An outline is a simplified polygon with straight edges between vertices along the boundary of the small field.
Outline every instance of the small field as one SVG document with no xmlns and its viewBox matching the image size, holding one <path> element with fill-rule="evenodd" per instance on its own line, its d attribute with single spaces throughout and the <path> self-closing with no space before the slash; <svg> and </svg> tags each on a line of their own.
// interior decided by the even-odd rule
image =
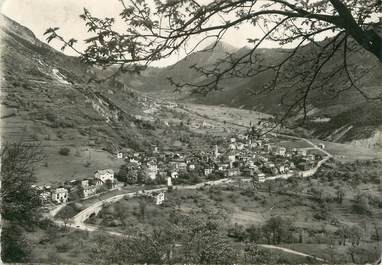
<svg viewBox="0 0 382 265">
<path fill-rule="evenodd" d="M 272 143 L 276 145 L 281 146 L 288 148 L 295 148 L 299 149 L 304 148 L 312 148 L 312 146 L 310 144 L 303 140 L 293 139 L 287 138 L 280 136 L 275 137 L 270 139 L 270 143 L 272 144 Z"/>
<path fill-rule="evenodd" d="M 325 150 L 332 154 L 336 160 L 343 162 L 351 162 L 357 160 L 371 160 L 375 159 L 382 160 L 382 150 L 375 148 L 369 148 L 356 145 L 349 144 L 345 144 L 329 142 L 313 139 L 312 142 L 317 144 L 321 143 L 325 144 Z"/>
<path fill-rule="evenodd" d="M 96 170 L 111 168 L 116 171 L 125 162 L 121 159 L 118 159 L 107 152 L 106 151 L 98 150 L 88 147 L 74 147 L 68 146 L 70 152 L 66 155 L 59 154 L 61 146 L 53 146 L 51 147 L 45 147 L 44 150 L 45 156 L 44 161 L 36 170 L 36 175 L 38 184 L 47 184 L 62 183 L 68 180 L 85 178 L 86 177 L 93 177 Z"/>
<path fill-rule="evenodd" d="M 223 122 L 237 124 L 243 126 L 250 126 L 250 124 L 257 125 L 260 120 L 263 119 L 269 118 L 272 116 L 270 115 L 254 111 L 235 108 L 215 106 L 211 106 L 195 104 L 185 104 L 184 106 L 185 110 L 188 110 L 203 117 L 205 117 L 219 122 Z"/>
</svg>

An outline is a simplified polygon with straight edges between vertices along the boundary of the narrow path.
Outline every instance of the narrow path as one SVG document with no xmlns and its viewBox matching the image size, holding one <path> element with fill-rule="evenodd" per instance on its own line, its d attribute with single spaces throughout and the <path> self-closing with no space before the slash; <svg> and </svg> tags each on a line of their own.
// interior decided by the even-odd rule
<svg viewBox="0 0 382 265">
<path fill-rule="evenodd" d="M 284 247 L 274 246 L 276 245 L 271 245 L 259 244 L 258 246 L 269 249 L 274 249 L 282 251 L 288 253 L 300 256 L 307 257 L 317 260 L 318 261 L 325 262 L 327 261 L 323 259 L 318 257 L 314 256 L 301 252 L 290 249 Z"/>
</svg>

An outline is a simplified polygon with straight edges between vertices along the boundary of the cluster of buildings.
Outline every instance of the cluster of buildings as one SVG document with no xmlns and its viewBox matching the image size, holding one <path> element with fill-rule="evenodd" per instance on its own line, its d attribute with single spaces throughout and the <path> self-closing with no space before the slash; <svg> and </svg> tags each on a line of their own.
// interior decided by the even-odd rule
<svg viewBox="0 0 382 265">
<path fill-rule="evenodd" d="M 165 183 L 166 179 L 175 180 L 180 177 L 186 177 L 194 173 L 209 179 L 213 179 L 227 177 L 229 178 L 238 176 L 255 178 L 261 180 L 268 177 L 290 173 L 294 171 L 304 171 L 313 168 L 321 158 L 321 156 L 310 153 L 308 149 L 300 148 L 289 148 L 270 143 L 270 139 L 265 137 L 260 140 L 249 133 L 243 134 L 236 134 L 226 139 L 222 144 L 214 146 L 208 150 L 204 151 L 200 150 L 196 151 L 190 150 L 183 153 L 168 151 L 159 151 L 157 147 L 153 147 L 151 151 L 144 153 L 118 154 L 118 157 L 124 157 L 127 162 L 124 169 L 128 172 L 130 184 L 144 182 L 144 179 L 153 181 L 158 179 L 160 183 Z M 138 177 L 143 175 L 143 180 Z"/>
<path fill-rule="evenodd" d="M 69 181 L 58 187 L 54 188 L 47 186 L 35 186 L 42 202 L 65 203 L 70 200 L 81 198 L 88 198 L 98 193 L 116 187 L 117 180 L 130 184 L 167 184 L 168 187 L 172 187 L 173 183 L 184 183 L 193 176 L 200 178 L 211 179 L 242 177 L 252 178 L 259 181 L 263 181 L 268 177 L 294 173 L 298 174 L 302 172 L 312 170 L 322 158 L 321 156 L 310 152 L 305 148 L 290 148 L 281 146 L 276 140 L 273 144 L 267 136 L 260 139 L 250 131 L 244 134 L 237 133 L 226 138 L 218 144 L 206 149 L 196 148 L 181 152 L 173 150 L 160 150 L 155 145 L 147 152 L 138 152 L 118 153 L 116 158 L 125 159 L 126 164 L 121 167 L 116 177 L 112 169 L 98 170 L 92 178 Z M 155 195 L 156 204 L 161 204 L 164 199 L 164 194 Z"/>
<path fill-rule="evenodd" d="M 52 203 L 60 204 L 68 202 L 70 200 L 74 200 L 78 198 L 88 198 L 102 191 L 114 188 L 116 184 L 116 181 L 114 177 L 114 171 L 110 169 L 96 171 L 93 178 L 87 178 L 79 180 L 73 179 L 75 180 L 68 181 L 58 187 L 54 187 L 46 185 L 42 186 L 33 185 L 32 187 L 36 190 L 40 200 L 43 204 Z"/>
<path fill-rule="evenodd" d="M 164 101 L 160 102 L 159 100 L 146 97 L 138 97 L 138 104 L 142 107 L 143 111 L 143 113 L 141 114 L 135 115 L 135 119 L 142 121 L 151 122 L 155 121 L 153 115 L 160 111 L 161 108 L 169 109 L 173 109 L 177 107 L 177 103 L 170 102 L 168 101 Z"/>
</svg>

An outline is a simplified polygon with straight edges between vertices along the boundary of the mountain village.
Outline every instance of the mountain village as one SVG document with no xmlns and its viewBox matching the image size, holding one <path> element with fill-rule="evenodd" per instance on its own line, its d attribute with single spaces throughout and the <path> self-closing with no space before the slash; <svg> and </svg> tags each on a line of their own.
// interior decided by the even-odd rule
<svg viewBox="0 0 382 265">
<path fill-rule="evenodd" d="M 178 152 L 174 150 L 160 150 L 155 145 L 148 152 L 120 152 L 115 155 L 115 159 L 123 159 L 126 163 L 116 172 L 112 169 L 101 169 L 95 172 L 94 176 L 81 179 L 74 179 L 55 187 L 48 185 L 38 186 L 34 185 L 42 204 L 63 204 L 81 199 L 86 199 L 111 190 L 120 189 L 127 185 L 142 185 L 143 190 L 145 185 L 166 185 L 170 190 L 174 185 L 195 184 L 208 180 L 216 180 L 226 178 L 250 179 L 256 182 L 262 182 L 279 178 L 286 178 L 294 176 L 304 177 L 312 175 L 316 171 L 312 171 L 323 158 L 322 154 L 317 153 L 315 149 L 305 148 L 287 148 L 277 144 L 275 135 L 260 136 L 257 130 L 253 127 L 244 133 L 233 134 L 224 138 L 221 145 L 215 145 L 204 151 L 200 150 L 194 151 Z M 156 201 L 159 205 L 163 200 L 163 194 L 157 194 Z M 322 143 L 319 148 L 326 148 Z"/>
</svg>

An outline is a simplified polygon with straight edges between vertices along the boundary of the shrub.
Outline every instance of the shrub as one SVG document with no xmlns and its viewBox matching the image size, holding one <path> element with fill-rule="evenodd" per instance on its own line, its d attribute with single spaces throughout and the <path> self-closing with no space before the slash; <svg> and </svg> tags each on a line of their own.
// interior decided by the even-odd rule
<svg viewBox="0 0 382 265">
<path fill-rule="evenodd" d="M 68 156 L 70 152 L 70 149 L 66 147 L 62 147 L 61 149 L 60 147 L 59 154 L 64 156 Z"/>
</svg>

